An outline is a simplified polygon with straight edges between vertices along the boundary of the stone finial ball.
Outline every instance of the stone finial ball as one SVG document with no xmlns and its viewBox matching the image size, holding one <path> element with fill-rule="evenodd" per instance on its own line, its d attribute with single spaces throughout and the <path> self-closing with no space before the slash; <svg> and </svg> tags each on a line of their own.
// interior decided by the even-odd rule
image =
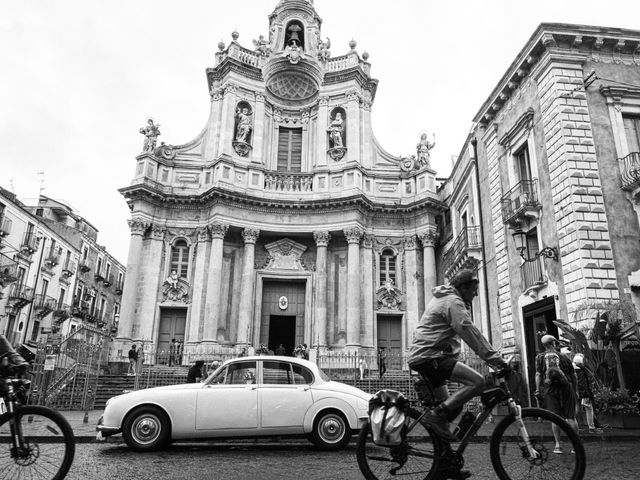
<svg viewBox="0 0 640 480">
<path fill-rule="evenodd" d="M 369 57 L 369 53 L 365 51 L 364 53 L 363 51 L 362 57 L 364 61 L 368 61 Z"/>
<path fill-rule="evenodd" d="M 357 42 L 353 39 L 349 42 L 349 46 L 353 51 L 356 48 L 357 44 Z"/>
<path fill-rule="evenodd" d="M 218 44 L 218 46 L 217 44 L 219 50 L 222 51 L 226 48 L 226 47 L 225 43 L 221 40 Z"/>
<path fill-rule="evenodd" d="M 239 32 L 238 34 L 237 30 L 234 30 L 231 35 L 232 35 L 232 37 L 233 41 L 237 41 L 237 40 L 239 37 Z"/>
</svg>

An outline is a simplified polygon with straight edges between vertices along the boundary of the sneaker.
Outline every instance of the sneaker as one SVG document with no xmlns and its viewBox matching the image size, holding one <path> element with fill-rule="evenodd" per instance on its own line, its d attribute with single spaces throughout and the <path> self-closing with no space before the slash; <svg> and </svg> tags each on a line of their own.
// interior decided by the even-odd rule
<svg viewBox="0 0 640 480">
<path fill-rule="evenodd" d="M 553 451 L 554 454 L 561 454 L 563 453 L 563 449 L 562 448 L 558 446 L 559 447 L 555 447 Z"/>
<path fill-rule="evenodd" d="M 603 429 L 601 428 L 589 428 L 589 433 L 592 434 L 601 434 L 603 433 Z"/>
<path fill-rule="evenodd" d="M 425 414 L 423 418 L 424 423 L 431 427 L 437 435 L 447 440 L 452 441 L 458 441 L 457 437 L 450 431 L 450 424 L 445 419 L 440 416 L 433 413 L 434 412 L 430 412 Z"/>
</svg>

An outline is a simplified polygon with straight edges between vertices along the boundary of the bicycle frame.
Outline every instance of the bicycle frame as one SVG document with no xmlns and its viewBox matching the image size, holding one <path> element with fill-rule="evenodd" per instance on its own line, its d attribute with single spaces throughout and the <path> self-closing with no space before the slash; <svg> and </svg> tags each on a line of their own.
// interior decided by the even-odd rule
<svg viewBox="0 0 640 480">
<path fill-rule="evenodd" d="M 15 409 L 17 401 L 14 386 L 14 382 L 21 381 L 8 377 L 10 378 L 3 378 L 4 385 L 1 398 L 3 406 L 6 411 L 1 414 L 5 415 L 9 415 L 9 424 L 13 443 L 12 456 L 17 455 L 24 447 L 24 441 L 20 425 L 20 422 L 16 422 Z"/>
</svg>

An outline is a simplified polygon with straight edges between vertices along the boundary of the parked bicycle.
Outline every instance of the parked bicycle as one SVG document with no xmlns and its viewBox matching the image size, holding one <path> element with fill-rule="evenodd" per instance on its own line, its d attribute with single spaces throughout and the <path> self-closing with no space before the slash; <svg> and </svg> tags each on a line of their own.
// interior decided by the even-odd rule
<svg viewBox="0 0 640 480">
<path fill-rule="evenodd" d="M 20 377 L 23 371 L 22 366 L 11 363 L 5 353 L 0 360 L 0 479 L 27 479 L 60 480 L 64 479 L 72 464 L 75 452 L 75 443 L 73 431 L 66 419 L 58 412 L 47 407 L 41 406 L 26 405 L 31 381 Z"/>
<path fill-rule="evenodd" d="M 447 441 L 438 436 L 423 418 L 428 411 L 436 405 L 430 382 L 422 376 L 424 388 L 419 391 L 420 402 L 424 408 L 409 408 L 405 419 L 406 431 L 405 439 L 398 445 L 391 447 L 380 446 L 373 442 L 370 424 L 360 430 L 357 443 L 357 459 L 360 470 L 367 480 L 380 480 L 399 478 L 429 480 L 462 479 L 467 477 L 459 472 L 464 464 L 463 454 L 497 405 L 507 405 L 509 413 L 495 425 L 493 432 L 488 440 L 492 466 L 499 479 L 504 480 L 553 478 L 567 480 L 582 480 L 587 466 L 584 447 L 578 435 L 565 420 L 550 411 L 538 408 L 523 408 L 514 401 L 505 380 L 506 370 L 488 374 L 487 382 L 488 386 L 481 395 L 482 410 L 470 424 L 456 433 L 460 441 L 456 449 Z M 555 445 L 551 427 L 556 424 L 562 433 L 562 442 L 568 442 L 562 454 L 553 453 Z"/>
</svg>

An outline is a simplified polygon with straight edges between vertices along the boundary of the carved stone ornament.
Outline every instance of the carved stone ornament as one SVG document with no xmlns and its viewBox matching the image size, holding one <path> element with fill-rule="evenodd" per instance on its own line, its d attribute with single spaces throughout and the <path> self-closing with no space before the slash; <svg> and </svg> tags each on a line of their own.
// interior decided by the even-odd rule
<svg viewBox="0 0 640 480">
<path fill-rule="evenodd" d="M 225 224 L 218 223 L 214 223 L 208 226 L 208 228 L 212 238 L 223 239 L 225 236 L 228 230 L 229 226 Z"/>
<path fill-rule="evenodd" d="M 405 172 L 409 172 L 415 169 L 416 169 L 417 162 L 416 158 L 413 154 L 412 156 L 403 158 L 401 158 L 400 162 L 400 166 L 401 170 Z"/>
<path fill-rule="evenodd" d="M 245 228 L 242 233 L 243 241 L 244 239 L 245 244 L 255 244 L 259 236 L 260 232 L 261 231 L 257 229 Z"/>
<path fill-rule="evenodd" d="M 347 151 L 347 147 L 335 147 L 327 150 L 328 155 L 329 155 L 332 160 L 337 161 L 341 160 L 345 155 Z"/>
<path fill-rule="evenodd" d="M 150 223 L 144 222 L 140 220 L 135 219 L 127 220 L 132 235 L 143 235 L 150 225 Z"/>
<path fill-rule="evenodd" d="M 430 227 L 425 231 L 418 233 L 418 236 L 424 248 L 425 247 L 434 247 L 439 239 L 439 232 L 437 227 Z"/>
<path fill-rule="evenodd" d="M 417 243 L 417 239 L 416 235 L 411 235 L 404 238 L 404 246 L 405 250 L 412 250 L 416 249 Z"/>
<path fill-rule="evenodd" d="M 187 304 L 191 302 L 189 294 L 190 292 L 190 285 L 184 278 L 173 278 L 173 274 L 165 281 L 162 286 L 162 302 L 172 301 L 173 302 L 181 302 Z"/>
<path fill-rule="evenodd" d="M 330 233 L 327 231 L 313 231 L 313 236 L 317 246 L 322 246 L 327 247 L 330 241 L 331 237 Z"/>
<path fill-rule="evenodd" d="M 151 226 L 151 237 L 157 240 L 163 240 L 167 229 L 159 225 L 153 224 Z"/>
<path fill-rule="evenodd" d="M 354 243 L 359 244 L 364 234 L 363 230 L 358 227 L 351 227 L 343 230 L 343 231 L 348 243 L 353 245 Z"/>
<path fill-rule="evenodd" d="M 246 157 L 251 152 L 252 148 L 252 146 L 244 142 L 234 141 L 233 140 L 232 144 L 235 151 L 239 156 Z"/>
<path fill-rule="evenodd" d="M 306 270 L 301 260 L 301 256 L 306 251 L 307 247 L 287 238 L 285 238 L 265 245 L 268 255 L 268 263 L 264 268 L 270 270 Z"/>
<path fill-rule="evenodd" d="M 278 305 L 281 310 L 286 310 L 288 307 L 288 300 L 286 296 L 282 296 L 279 298 Z"/>
<path fill-rule="evenodd" d="M 301 57 L 301 49 L 298 47 L 294 45 L 292 46 L 290 45 L 286 47 L 285 52 L 285 56 L 290 60 L 288 61 L 292 64 L 296 64 L 300 61 Z"/>
<path fill-rule="evenodd" d="M 165 144 L 165 142 L 161 142 L 161 145 L 155 149 L 154 154 L 157 157 L 161 157 L 167 159 L 172 160 L 176 157 L 176 153 L 174 149 L 174 146 Z"/>
<path fill-rule="evenodd" d="M 208 232 L 207 228 L 201 228 L 197 229 L 195 233 L 196 233 L 197 241 L 200 242 L 206 242 L 208 239 Z"/>
<path fill-rule="evenodd" d="M 383 286 L 379 287 L 376 291 L 376 295 L 379 306 L 379 309 L 397 310 L 401 302 L 401 291 L 395 287 L 393 281 L 387 280 Z"/>
</svg>

